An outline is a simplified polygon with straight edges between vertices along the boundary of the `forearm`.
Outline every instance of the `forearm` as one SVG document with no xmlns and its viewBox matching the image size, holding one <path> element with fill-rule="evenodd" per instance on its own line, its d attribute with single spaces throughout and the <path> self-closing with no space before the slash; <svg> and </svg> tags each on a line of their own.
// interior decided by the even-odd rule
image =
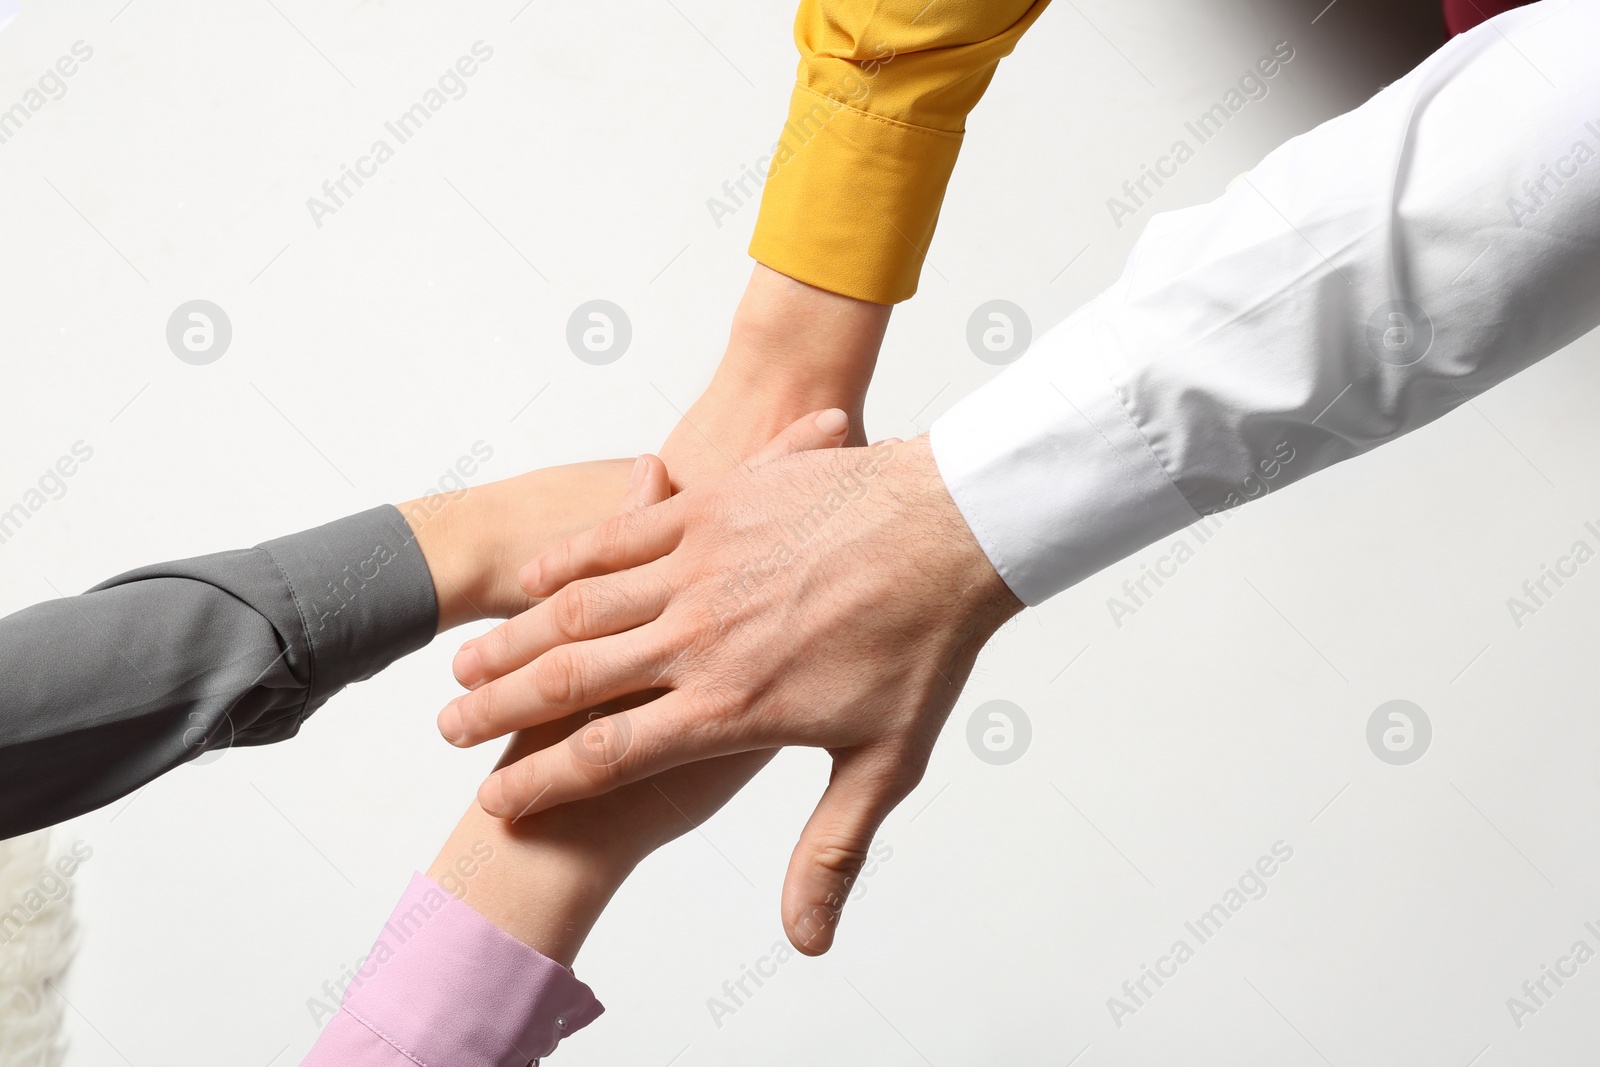
<svg viewBox="0 0 1600 1067">
<path fill-rule="evenodd" d="M 246 549 L 149 566 L 114 577 L 80 596 L 40 604 L 0 620 L 0 823 L 0 838 L 35 829 L 108 803 L 208 750 L 275 742 L 293 736 L 307 717 L 336 693 L 427 643 L 433 633 L 436 609 L 426 564 L 395 509 L 382 507 Z"/>
<path fill-rule="evenodd" d="M 627 873 L 597 858 L 598 849 L 579 847 L 545 831 L 539 817 L 513 822 L 491 816 L 475 803 L 466 812 L 426 873 L 502 931 L 569 969 L 588 934 Z"/>
<path fill-rule="evenodd" d="M 1600 8 L 1546 1 L 1456 38 L 1412 73 L 1358 108 L 1280 147 L 1215 203 L 1152 219 L 1117 284 L 1034 344 L 1022 359 L 939 419 L 931 434 L 941 473 L 990 559 L 1022 601 L 1036 603 L 1160 538 L 1421 427 L 1600 325 L 1600 109 L 1600 78 L 1587 46 L 1600 32 Z"/>
<path fill-rule="evenodd" d="M 711 816 L 771 755 L 758 751 L 715 761 L 620 790 L 600 800 L 533 813 L 513 822 L 490 817 L 476 804 L 468 809 L 424 877 L 416 877 L 342 996 L 340 1007 L 305 1064 L 309 1067 L 410 1067 L 417 1062 L 491 1066 L 535 1061 L 601 1014 L 602 1006 L 570 970 L 580 947 L 613 894 L 642 857 Z M 585 720 L 576 718 L 543 724 L 515 736 L 501 765 L 559 740 Z"/>
<path fill-rule="evenodd" d="M 733 320 L 728 349 L 717 375 L 751 390 L 787 392 L 807 401 L 794 415 L 837 405 L 853 416 L 858 413 L 872 376 L 893 305 L 873 303 L 820 289 L 757 264 Z"/>
<path fill-rule="evenodd" d="M 562 1040 L 594 1020 L 603 1009 L 590 990 L 570 972 L 579 948 L 631 866 L 608 860 L 621 833 L 567 833 L 568 813 L 554 812 L 514 823 L 495 819 L 474 803 L 464 814 L 424 876 L 416 875 L 347 985 L 329 994 L 339 1005 L 302 1067 L 413 1067 L 417 1063 L 451 1063 L 466 1066 L 537 1062 Z M 506 755 L 521 752 L 537 738 L 547 743 L 560 737 L 560 726 L 546 726 L 514 738 Z"/>
</svg>

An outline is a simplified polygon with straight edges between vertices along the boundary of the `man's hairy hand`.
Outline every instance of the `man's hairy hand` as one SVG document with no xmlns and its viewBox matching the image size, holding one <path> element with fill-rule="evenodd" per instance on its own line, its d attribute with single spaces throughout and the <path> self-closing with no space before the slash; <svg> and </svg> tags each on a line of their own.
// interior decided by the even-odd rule
<svg viewBox="0 0 1600 1067">
<path fill-rule="evenodd" d="M 884 817 L 919 782 L 935 740 L 986 640 L 1021 606 L 994 571 L 943 485 L 925 438 L 911 442 L 793 455 L 740 469 L 663 503 L 613 519 L 537 557 L 521 574 L 527 594 L 548 600 L 464 647 L 456 662 L 457 678 L 473 690 L 444 709 L 439 728 L 454 744 L 471 745 L 637 692 L 668 690 L 656 699 L 588 726 L 608 730 L 606 759 L 584 758 L 578 744 L 551 745 L 498 770 L 480 790 L 480 802 L 490 813 L 513 817 L 591 796 L 692 761 L 791 745 L 825 747 L 835 760 L 832 776 L 792 858 L 784 891 L 783 920 L 797 949 L 818 954 L 830 946 L 839 909 Z"/>
</svg>

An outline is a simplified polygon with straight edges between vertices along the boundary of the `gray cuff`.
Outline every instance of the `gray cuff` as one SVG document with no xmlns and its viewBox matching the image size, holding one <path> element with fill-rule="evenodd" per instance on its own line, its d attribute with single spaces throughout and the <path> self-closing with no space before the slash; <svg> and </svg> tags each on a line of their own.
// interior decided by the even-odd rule
<svg viewBox="0 0 1600 1067">
<path fill-rule="evenodd" d="M 309 530 L 260 544 L 281 572 L 302 624 L 312 663 L 306 709 L 314 709 L 344 686 L 370 677 L 391 663 L 431 642 L 437 630 L 438 610 L 431 573 L 413 533 L 396 507 L 385 505 Z"/>
</svg>

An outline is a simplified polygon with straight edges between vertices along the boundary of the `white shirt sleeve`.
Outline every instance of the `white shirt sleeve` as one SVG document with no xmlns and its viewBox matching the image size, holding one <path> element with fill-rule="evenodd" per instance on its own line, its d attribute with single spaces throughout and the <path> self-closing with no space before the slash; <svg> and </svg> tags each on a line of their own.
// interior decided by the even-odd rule
<svg viewBox="0 0 1600 1067">
<path fill-rule="evenodd" d="M 1363 106 L 1289 142 L 1212 204 L 1154 217 L 1115 285 L 1037 341 L 1027 355 L 938 420 L 930 433 L 934 454 L 949 490 L 996 569 L 1021 600 L 1035 604 L 1198 519 L 1399 437 L 1565 346 L 1600 323 L 1600 0 L 1546 0 L 1502 16 L 1458 38 Z"/>
</svg>

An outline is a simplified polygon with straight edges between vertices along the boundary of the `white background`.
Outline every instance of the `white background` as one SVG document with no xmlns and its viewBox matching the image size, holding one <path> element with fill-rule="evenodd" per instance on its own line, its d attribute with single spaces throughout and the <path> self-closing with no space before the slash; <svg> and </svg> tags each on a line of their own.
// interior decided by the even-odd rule
<svg viewBox="0 0 1600 1067">
<path fill-rule="evenodd" d="M 1081 1064 L 1568 1065 L 1595 1051 L 1600 962 L 1590 964 L 1519 1030 L 1505 1002 L 1600 919 L 1600 726 L 1593 715 L 1600 563 L 1590 565 L 1518 629 L 1505 602 L 1600 519 L 1592 337 L 1413 437 L 1247 508 L 1120 628 L 1106 600 L 1168 550 L 1157 545 L 1016 620 L 986 653 L 920 788 L 882 830 L 894 856 L 870 878 L 829 958 L 791 961 L 720 1028 L 706 1004 L 780 938 L 777 901 L 787 855 L 827 773 L 817 753 L 789 753 L 707 827 L 647 862 L 611 908 L 578 962 L 610 1012 L 557 1053 L 560 1064 Z M 426 491 L 478 440 L 495 449 L 483 476 L 656 447 L 710 376 L 745 276 L 753 205 L 716 226 L 705 203 L 776 139 L 794 69 L 789 6 L 712 0 L 625 0 L 608 4 L 100 1 L 25 5 L 0 36 L 0 108 L 81 39 L 95 56 L 0 152 L 0 509 L 81 439 L 95 456 L 0 552 L 0 610 L 11 611 L 148 561 L 235 547 Z M 189 767 L 58 832 L 95 849 L 76 879 L 83 947 L 66 989 L 74 1066 L 292 1065 L 316 1039 L 306 1000 L 364 952 L 412 870 L 426 865 L 494 756 L 441 743 L 432 718 L 453 692 L 447 639 L 333 701 L 294 742 Z M 918 298 L 897 311 L 868 410 L 872 434 L 912 435 L 995 371 L 966 348 L 966 317 L 986 299 L 1015 300 L 1042 331 L 1111 281 L 1149 213 L 1208 200 L 1277 143 L 1368 97 L 1441 39 L 1431 1 L 1060 0 L 1029 34 L 976 113 Z M 1281 40 L 1297 57 L 1129 226 L 1115 227 L 1104 202 Z M 481 38 L 495 57 L 347 206 L 315 227 L 304 203 Z M 1116 1026 L 1106 1004 L 1280 839 L 1294 859 L 1135 1015 Z M 565 348 L 566 316 L 596 296 L 628 310 L 635 342 L 619 363 L 590 367 Z M 1371 711 L 1394 697 L 1416 701 L 1433 721 L 1432 750 L 1409 767 L 1380 763 L 1364 738 Z M 235 341 L 214 366 L 181 364 L 165 346 L 168 314 L 194 297 L 227 309 Z M 1014 700 L 1032 720 L 1032 747 L 1012 766 L 987 766 L 965 744 L 967 717 L 989 699 Z"/>
</svg>

